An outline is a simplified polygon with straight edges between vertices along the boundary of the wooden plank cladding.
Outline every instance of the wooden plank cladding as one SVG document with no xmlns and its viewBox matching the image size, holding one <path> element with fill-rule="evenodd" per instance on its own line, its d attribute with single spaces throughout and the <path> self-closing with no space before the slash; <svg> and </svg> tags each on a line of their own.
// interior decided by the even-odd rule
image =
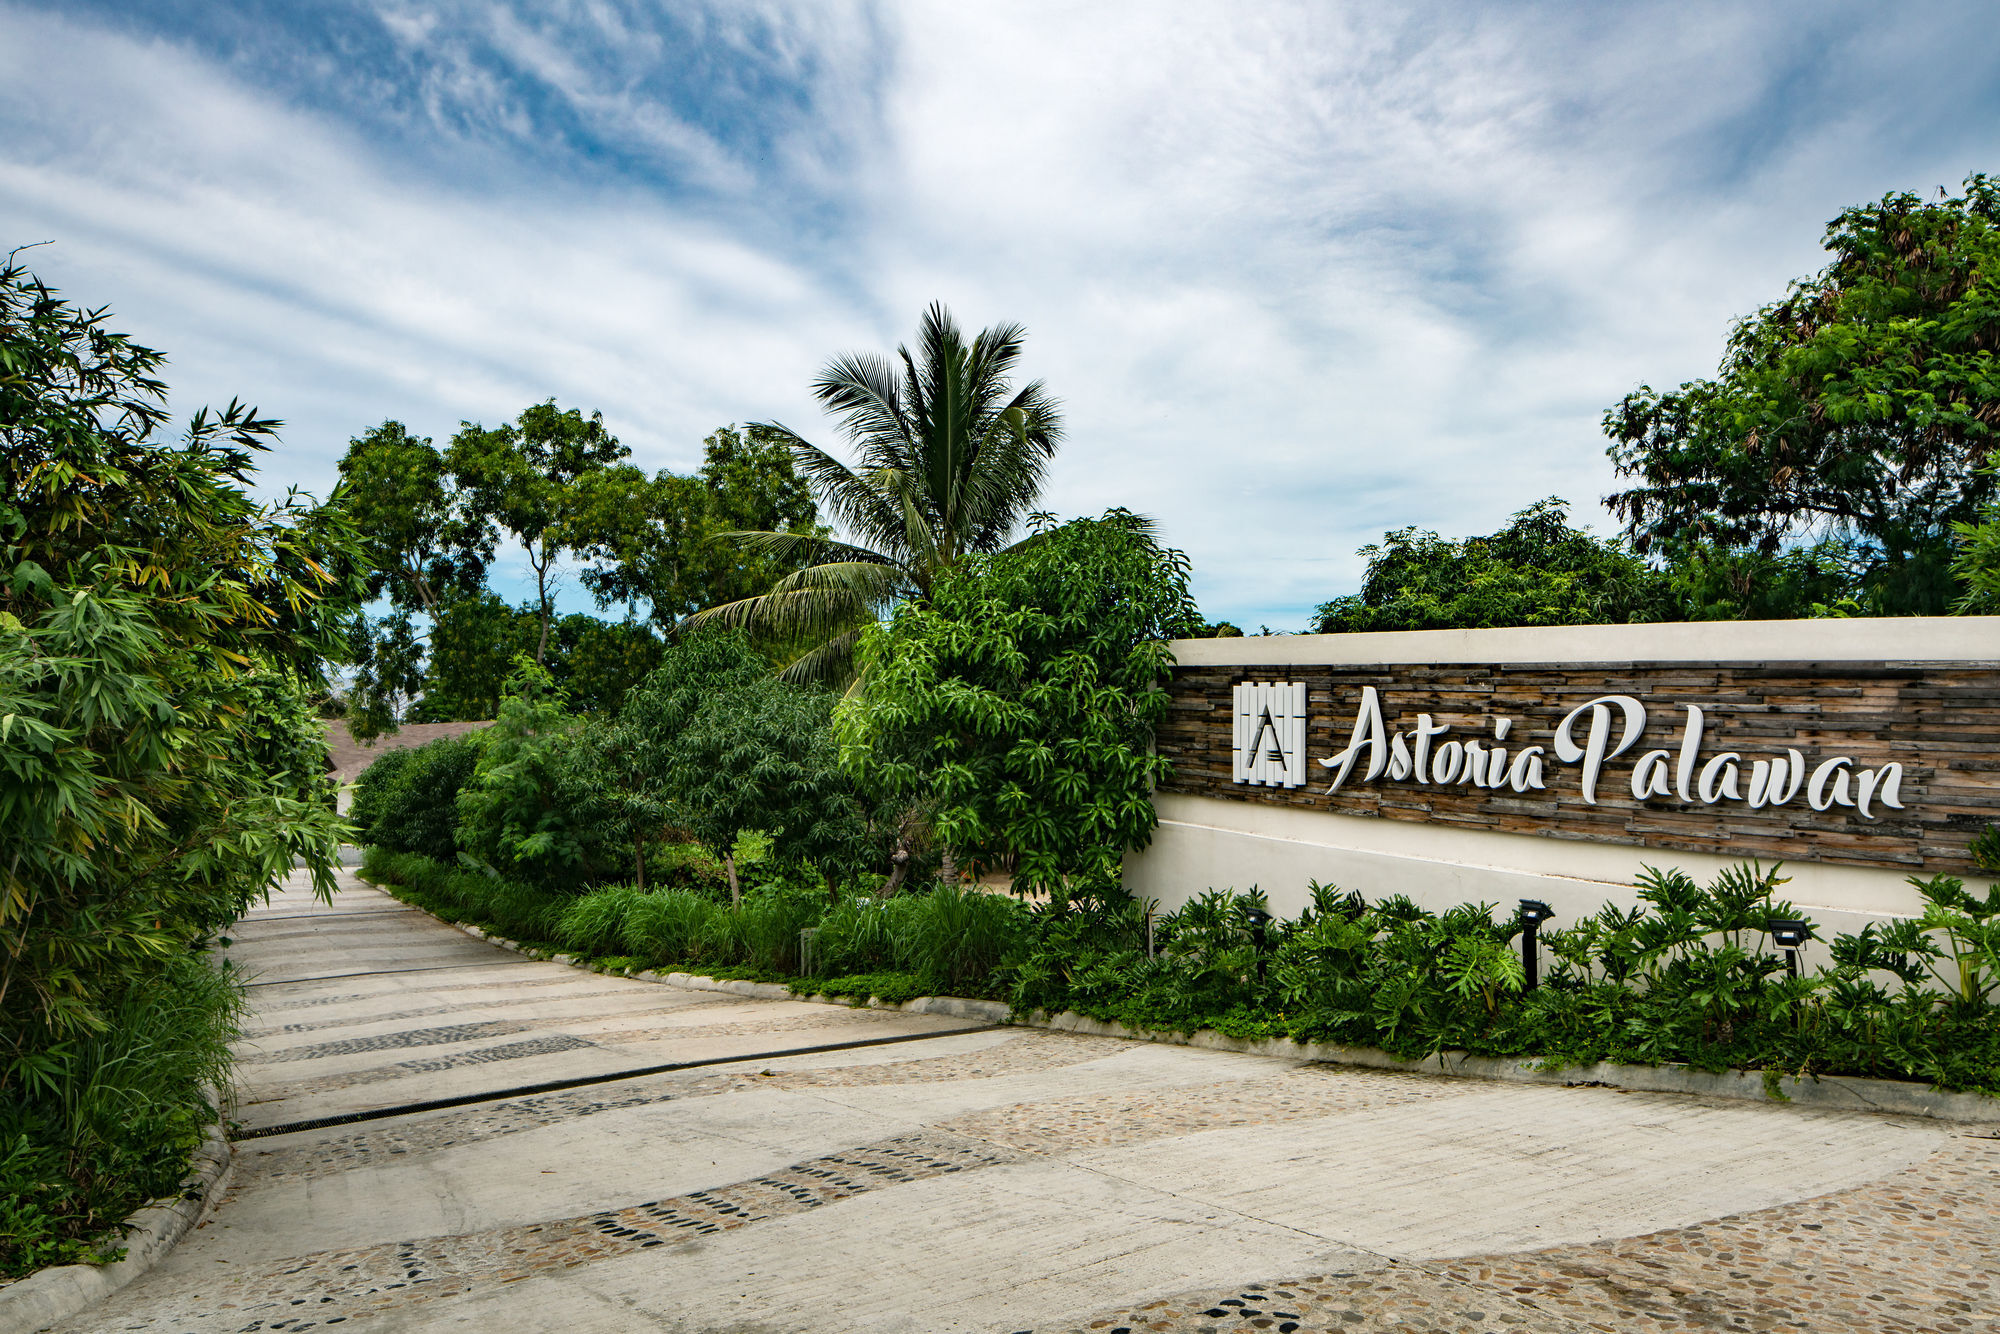
<svg viewBox="0 0 2000 1334">
<path fill-rule="evenodd" d="M 2000 662 L 1900 663 L 1572 663 L 1182 666 L 1173 673 L 1173 707 L 1157 743 L 1174 767 L 1164 791 L 1498 832 L 1755 858 L 1976 876 L 1966 845 L 1989 824 L 2000 824 Z M 1305 786 L 1289 788 L 1235 782 L 1238 684 L 1302 682 L 1306 693 Z M 1327 788 L 1344 770 L 1321 763 L 1356 751 L 1334 791 Z M 1433 769 L 1413 766 L 1420 747 L 1437 757 Z M 1381 729 L 1366 727 L 1369 705 L 1380 710 Z M 1585 799 L 1586 769 L 1593 770 L 1595 803 Z"/>
</svg>

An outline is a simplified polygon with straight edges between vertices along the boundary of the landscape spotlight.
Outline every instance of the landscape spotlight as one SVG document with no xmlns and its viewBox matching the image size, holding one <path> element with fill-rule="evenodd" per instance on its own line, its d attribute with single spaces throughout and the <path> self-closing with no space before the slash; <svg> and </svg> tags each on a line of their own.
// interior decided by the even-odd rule
<svg viewBox="0 0 2000 1334">
<path fill-rule="evenodd" d="M 1267 929 L 1273 917 L 1263 906 L 1253 905 L 1244 909 L 1244 917 L 1250 930 L 1253 946 L 1257 953 L 1257 972 L 1260 980 L 1265 976 L 1266 966 L 1265 953 L 1268 942 Z"/>
<path fill-rule="evenodd" d="M 1775 944 L 1785 950 L 1787 970 L 1790 975 L 1796 977 L 1798 972 L 1796 951 L 1810 938 L 1811 927 L 1809 922 L 1797 919 L 1773 919 L 1767 921 L 1767 929 Z"/>
<path fill-rule="evenodd" d="M 1544 902 L 1525 898 L 1520 900 L 1519 913 L 1523 928 L 1521 949 L 1524 972 L 1524 990 L 1535 990 L 1539 985 L 1537 940 L 1539 924 L 1554 917 L 1553 910 Z"/>
</svg>

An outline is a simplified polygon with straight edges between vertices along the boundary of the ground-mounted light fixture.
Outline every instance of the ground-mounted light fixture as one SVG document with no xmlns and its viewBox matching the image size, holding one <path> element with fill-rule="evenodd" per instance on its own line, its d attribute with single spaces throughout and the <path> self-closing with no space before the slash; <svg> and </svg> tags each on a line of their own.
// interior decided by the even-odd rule
<svg viewBox="0 0 2000 1334">
<path fill-rule="evenodd" d="M 1245 908 L 1244 915 L 1257 956 L 1257 972 L 1260 980 L 1264 979 L 1266 968 L 1266 952 L 1268 944 L 1268 927 L 1273 919 L 1271 914 L 1259 905 Z"/>
<path fill-rule="evenodd" d="M 1811 926 L 1809 922 L 1798 919 L 1782 919 L 1772 918 L 1767 923 L 1767 929 L 1774 943 L 1785 950 L 1787 972 L 1794 977 L 1798 976 L 1797 952 L 1811 937 Z"/>
<path fill-rule="evenodd" d="M 1520 900 L 1519 913 L 1523 928 L 1521 947 L 1524 972 L 1524 990 L 1535 990 L 1539 983 L 1538 952 L 1538 930 L 1541 923 L 1554 917 L 1553 909 L 1545 902 L 1525 898 Z"/>
</svg>

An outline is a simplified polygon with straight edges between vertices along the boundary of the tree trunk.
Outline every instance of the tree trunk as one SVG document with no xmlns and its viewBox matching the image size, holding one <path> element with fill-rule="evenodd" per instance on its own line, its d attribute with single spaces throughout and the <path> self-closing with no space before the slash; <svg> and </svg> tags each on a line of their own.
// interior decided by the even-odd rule
<svg viewBox="0 0 2000 1334">
<path fill-rule="evenodd" d="M 880 895 L 885 899 L 892 898 L 899 892 L 907 873 L 910 856 L 908 849 L 899 846 L 892 856 L 892 869 Z"/>
<path fill-rule="evenodd" d="M 732 852 L 724 855 L 723 862 L 730 888 L 732 907 L 736 908 L 740 907 L 740 886 Z"/>
<path fill-rule="evenodd" d="M 639 892 L 645 892 L 645 860 L 643 846 L 643 840 L 635 840 L 634 849 L 636 877 L 636 887 Z"/>
<path fill-rule="evenodd" d="M 950 885 L 958 885 L 960 877 L 959 869 L 955 858 L 949 848 L 945 848 L 941 854 L 939 877 L 944 883 Z"/>
<path fill-rule="evenodd" d="M 535 561 L 531 547 L 530 552 L 537 578 L 540 631 L 535 656 L 536 666 L 543 666 L 549 633 L 550 611 L 547 589 L 547 569 L 549 556 L 545 548 L 540 559 Z"/>
</svg>

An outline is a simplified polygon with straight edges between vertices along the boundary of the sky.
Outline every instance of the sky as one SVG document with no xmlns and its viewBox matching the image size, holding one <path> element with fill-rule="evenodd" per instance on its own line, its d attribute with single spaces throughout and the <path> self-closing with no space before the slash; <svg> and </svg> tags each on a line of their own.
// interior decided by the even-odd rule
<svg viewBox="0 0 2000 1334">
<path fill-rule="evenodd" d="M 1189 553 L 1202 610 L 1250 629 L 1303 630 L 1318 603 L 1356 588 L 1364 545 L 1399 527 L 1482 534 L 1549 494 L 1609 534 L 1602 413 L 1643 382 L 1662 387 L 1714 372 L 1730 325 L 1824 264 L 1819 237 L 1840 208 L 2000 170 L 2000 26 L 1989 3 L 1349 4 L 1331 3 L 655 4 L 632 0 L 146 0 L 0 1 L 0 250 L 31 241 L 34 271 L 168 357 L 176 413 L 239 396 L 288 424 L 259 486 L 327 492 L 349 438 L 390 417 L 443 443 L 463 420 L 494 425 L 540 399 L 596 410 L 644 467 L 696 468 L 704 435 L 723 423 L 776 419 L 838 453 L 842 439 L 812 401 L 811 380 L 831 356 L 908 342 L 927 303 L 942 300 L 967 329 L 1016 320 L 1029 330 L 1023 366 L 1063 401 L 1068 434 L 1042 502 L 1066 517 L 1121 506 L 1154 516 L 1165 540 Z M 519 596 L 525 562 L 510 556 L 494 582 Z"/>
</svg>

